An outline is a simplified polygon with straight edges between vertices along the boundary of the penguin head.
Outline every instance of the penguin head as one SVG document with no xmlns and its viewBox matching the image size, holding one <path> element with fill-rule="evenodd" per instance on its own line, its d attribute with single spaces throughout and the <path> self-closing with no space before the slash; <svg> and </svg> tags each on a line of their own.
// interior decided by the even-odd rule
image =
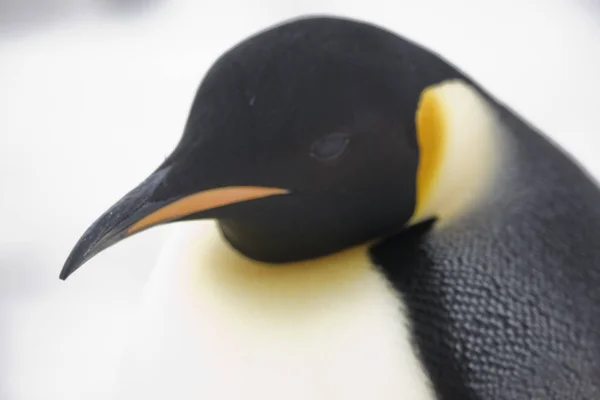
<svg viewBox="0 0 600 400">
<path fill-rule="evenodd" d="M 463 77 L 454 68 L 423 48 L 384 29 L 357 21 L 326 17 L 316 17 L 296 20 L 277 25 L 248 38 L 222 55 L 207 72 L 196 93 L 181 140 L 171 154 L 150 176 L 113 206 L 86 231 L 71 253 L 60 276 L 64 279 L 94 255 L 125 238 L 159 224 L 194 219 L 216 219 L 224 237 L 235 249 L 249 258 L 268 263 L 286 263 L 318 257 L 373 240 L 403 228 L 414 218 L 425 189 L 420 177 L 431 169 L 422 145 L 431 147 L 419 132 L 419 112 L 425 129 L 434 124 L 431 109 L 435 101 L 424 102 L 424 93 L 430 86 L 445 80 Z"/>
</svg>

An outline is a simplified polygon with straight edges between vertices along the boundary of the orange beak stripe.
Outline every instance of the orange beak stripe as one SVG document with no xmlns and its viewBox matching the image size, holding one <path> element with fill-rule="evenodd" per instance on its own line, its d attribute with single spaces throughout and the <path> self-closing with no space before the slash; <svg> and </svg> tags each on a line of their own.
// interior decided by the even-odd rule
<svg viewBox="0 0 600 400">
<path fill-rule="evenodd" d="M 139 220 L 128 229 L 128 234 L 132 234 L 138 231 L 151 226 L 188 215 L 235 203 L 252 200 L 277 195 L 289 194 L 289 191 L 284 189 L 254 186 L 232 186 L 220 188 L 210 189 L 187 196 L 165 206 Z"/>
</svg>

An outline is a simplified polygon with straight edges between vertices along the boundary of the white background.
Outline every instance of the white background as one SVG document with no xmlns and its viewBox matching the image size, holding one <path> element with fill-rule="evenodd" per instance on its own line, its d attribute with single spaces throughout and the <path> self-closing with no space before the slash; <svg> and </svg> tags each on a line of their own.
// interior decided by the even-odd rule
<svg viewBox="0 0 600 400">
<path fill-rule="evenodd" d="M 57 280 L 62 263 L 82 232 L 96 217 L 155 168 L 176 144 L 186 119 L 189 106 L 202 75 L 218 55 L 246 35 L 284 19 L 308 13 L 332 13 L 375 22 L 418 41 L 444 55 L 568 149 L 596 175 L 600 175 L 597 138 L 600 133 L 600 4 L 592 0 L 465 0 L 325 1 L 257 0 L 253 1 L 153 0 L 121 10 L 118 5 L 126 0 L 0 0 L 0 400 L 57 400 L 104 399 L 102 391 L 108 387 L 128 321 L 169 227 L 154 229 L 123 242 L 97 257 L 65 283 Z"/>
</svg>

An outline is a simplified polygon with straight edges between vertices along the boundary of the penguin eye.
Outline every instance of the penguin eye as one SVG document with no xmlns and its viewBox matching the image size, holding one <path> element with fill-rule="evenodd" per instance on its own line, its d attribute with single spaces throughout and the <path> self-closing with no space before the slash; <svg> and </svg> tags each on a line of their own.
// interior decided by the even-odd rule
<svg viewBox="0 0 600 400">
<path fill-rule="evenodd" d="M 325 136 L 312 143 L 310 150 L 310 155 L 322 161 L 328 161 L 333 160 L 341 156 L 346 149 L 351 137 L 345 133 L 334 133 Z"/>
</svg>

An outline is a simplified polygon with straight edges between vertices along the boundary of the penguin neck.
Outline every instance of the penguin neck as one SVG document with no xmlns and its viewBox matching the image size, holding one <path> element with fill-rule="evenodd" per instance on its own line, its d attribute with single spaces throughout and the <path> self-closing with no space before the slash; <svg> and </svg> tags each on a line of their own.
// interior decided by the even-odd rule
<svg viewBox="0 0 600 400">
<path fill-rule="evenodd" d="M 426 90 L 421 98 L 417 115 L 417 128 L 421 157 L 419 165 L 417 206 L 411 222 L 416 223 L 434 217 L 438 219 L 437 227 L 443 226 L 473 210 L 484 200 L 494 187 L 494 181 L 499 169 L 503 149 L 499 132 L 500 122 L 491 104 L 473 87 L 463 81 L 453 80 L 441 83 Z"/>
<path fill-rule="evenodd" d="M 357 246 L 329 255 L 309 260 L 279 264 L 272 264 L 258 261 L 248 258 L 231 246 L 221 235 L 216 226 L 211 229 L 210 249 L 196 247 L 196 254 L 205 266 L 196 269 L 197 282 L 219 288 L 232 300 L 234 307 L 237 300 L 254 303 L 255 309 L 267 310 L 271 313 L 283 313 L 293 315 L 297 318 L 304 312 L 313 312 L 320 307 L 316 304 L 326 302 L 333 296 L 344 297 L 343 292 L 351 290 L 357 282 L 361 281 L 370 266 L 367 246 Z"/>
<path fill-rule="evenodd" d="M 318 303 L 326 303 L 332 299 L 350 299 L 360 288 L 360 284 L 373 272 L 367 244 L 354 247 L 326 256 L 310 260 L 281 264 L 271 264 L 253 260 L 234 249 L 222 236 L 215 221 L 198 221 L 183 224 L 173 241 L 176 246 L 168 246 L 163 253 L 156 270 L 157 276 L 152 279 L 162 289 L 171 291 L 170 296 L 189 295 L 202 302 L 213 301 L 217 295 L 220 307 L 237 313 L 240 308 L 258 310 L 272 316 L 287 314 L 296 318 L 304 313 L 313 313 L 319 309 Z"/>
<path fill-rule="evenodd" d="M 148 398 L 147 394 L 178 392 L 189 395 L 204 393 L 207 399 L 269 398 L 312 399 L 342 398 L 355 400 L 373 397 L 386 400 L 405 398 L 432 400 L 431 387 L 412 345 L 409 321 L 404 316 L 404 305 L 383 274 L 371 264 L 366 247 L 357 247 L 322 258 L 282 265 L 271 265 L 250 260 L 235 250 L 224 240 L 215 222 L 195 221 L 180 224 L 161 256 L 146 289 L 140 322 L 128 353 L 132 355 L 127 370 L 134 376 L 122 378 L 125 383 L 133 382 L 133 394 L 126 398 Z M 232 376 L 236 376 L 235 385 L 230 385 Z M 147 362 L 150 353 L 154 362 Z"/>
</svg>

